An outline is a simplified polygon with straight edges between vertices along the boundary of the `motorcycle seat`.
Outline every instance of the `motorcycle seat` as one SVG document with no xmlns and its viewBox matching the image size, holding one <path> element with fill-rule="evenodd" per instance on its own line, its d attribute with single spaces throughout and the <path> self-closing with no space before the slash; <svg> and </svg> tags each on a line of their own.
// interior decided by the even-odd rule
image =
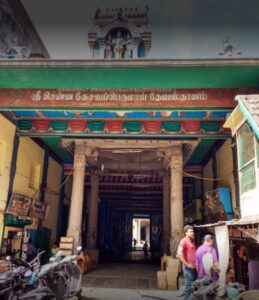
<svg viewBox="0 0 259 300">
<path fill-rule="evenodd" d="M 41 277 L 42 277 L 46 276 L 49 272 L 53 272 L 53 271 L 56 267 L 59 264 L 56 262 L 54 262 L 50 264 L 43 265 L 40 270 L 38 276 Z"/>
</svg>

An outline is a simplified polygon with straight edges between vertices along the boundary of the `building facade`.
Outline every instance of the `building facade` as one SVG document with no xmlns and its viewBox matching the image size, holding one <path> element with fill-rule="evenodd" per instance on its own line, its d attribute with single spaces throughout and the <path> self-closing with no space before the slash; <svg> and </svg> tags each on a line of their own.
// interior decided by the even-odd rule
<svg viewBox="0 0 259 300">
<path fill-rule="evenodd" d="M 1 43 L 4 55 L 0 63 L 0 152 L 1 202 L 0 223 L 2 234 L 2 250 L 8 251 L 9 245 L 17 250 L 30 235 L 40 247 L 47 239 L 49 245 L 62 236 L 73 236 L 75 247 L 81 243 L 96 256 L 104 259 L 112 255 L 132 250 L 133 232 L 133 220 L 139 218 L 149 218 L 150 245 L 158 253 L 166 252 L 174 255 L 186 223 L 210 223 L 248 216 L 255 209 L 254 200 L 244 199 L 247 189 L 255 184 L 247 163 L 257 164 L 256 156 L 244 157 L 243 166 L 237 156 L 236 143 L 229 130 L 223 127 L 227 117 L 235 108 L 237 95 L 252 95 L 258 93 L 259 62 L 257 58 L 259 45 L 254 35 L 259 25 L 251 9 L 242 2 L 237 15 L 228 15 L 221 5 L 216 7 L 223 13 L 215 15 L 212 8 L 206 16 L 197 14 L 200 4 L 191 11 L 181 4 L 171 9 L 174 4 L 168 0 L 160 10 L 149 0 L 141 6 L 125 8 L 115 0 L 112 7 L 105 7 L 105 2 L 99 7 L 91 0 L 84 14 L 77 10 L 78 24 L 69 11 L 69 3 L 65 1 L 63 14 L 50 16 L 49 25 L 39 18 L 39 12 L 29 0 L 23 5 L 33 21 L 17 35 L 20 49 L 8 42 L 7 33 Z M 9 20 L 5 32 L 11 32 L 15 13 L 5 1 L 1 16 Z M 26 39 L 31 39 L 41 54 L 35 61 Z M 32 24 L 37 30 L 38 36 L 33 38 L 23 32 L 31 32 Z M 239 186 L 238 174 L 244 179 L 245 183 Z M 70 43 L 64 38 L 67 34 L 74 41 Z M 57 12 L 56 4 L 51 4 L 52 12 Z M 48 12 L 41 6 L 43 18 Z M 245 25 L 240 29 L 240 15 Z M 27 52 L 27 57 L 17 57 Z M 56 25 L 65 20 L 64 26 Z"/>
</svg>

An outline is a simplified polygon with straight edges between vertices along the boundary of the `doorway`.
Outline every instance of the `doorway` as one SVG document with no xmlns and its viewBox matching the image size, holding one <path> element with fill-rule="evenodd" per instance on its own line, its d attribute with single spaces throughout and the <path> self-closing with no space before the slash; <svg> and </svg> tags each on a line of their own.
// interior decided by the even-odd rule
<svg viewBox="0 0 259 300">
<path fill-rule="evenodd" d="M 150 220 L 149 216 L 148 216 L 142 215 L 144 216 L 133 216 L 132 225 L 132 249 L 133 251 L 142 250 L 145 242 L 146 241 L 148 245 L 148 249 L 150 249 Z"/>
</svg>

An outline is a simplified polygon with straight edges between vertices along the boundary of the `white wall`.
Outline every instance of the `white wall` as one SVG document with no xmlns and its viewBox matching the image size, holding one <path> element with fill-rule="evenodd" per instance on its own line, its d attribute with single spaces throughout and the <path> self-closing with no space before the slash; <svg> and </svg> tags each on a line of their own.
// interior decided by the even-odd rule
<svg viewBox="0 0 259 300">
<path fill-rule="evenodd" d="M 258 199 L 259 191 L 259 186 L 257 186 L 257 188 L 246 192 L 246 193 L 241 194 L 240 198 L 241 214 L 242 218 L 250 217 L 255 216 L 258 218 L 259 214 L 259 203 Z"/>
</svg>

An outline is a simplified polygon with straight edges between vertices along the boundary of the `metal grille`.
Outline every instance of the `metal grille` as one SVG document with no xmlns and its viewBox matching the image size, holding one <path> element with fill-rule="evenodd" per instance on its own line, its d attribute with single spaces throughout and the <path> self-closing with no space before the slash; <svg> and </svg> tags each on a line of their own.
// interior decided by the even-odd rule
<svg viewBox="0 0 259 300">
<path fill-rule="evenodd" d="M 254 161 L 248 164 L 248 165 L 241 169 L 240 173 L 241 183 L 241 193 L 245 193 L 245 192 L 255 188 L 256 187 L 256 183 L 255 166 Z"/>
<path fill-rule="evenodd" d="M 248 124 L 245 123 L 240 129 L 238 133 L 239 137 L 239 158 L 240 168 L 250 161 L 252 159 L 255 157 L 254 140 L 254 135 Z"/>
</svg>

